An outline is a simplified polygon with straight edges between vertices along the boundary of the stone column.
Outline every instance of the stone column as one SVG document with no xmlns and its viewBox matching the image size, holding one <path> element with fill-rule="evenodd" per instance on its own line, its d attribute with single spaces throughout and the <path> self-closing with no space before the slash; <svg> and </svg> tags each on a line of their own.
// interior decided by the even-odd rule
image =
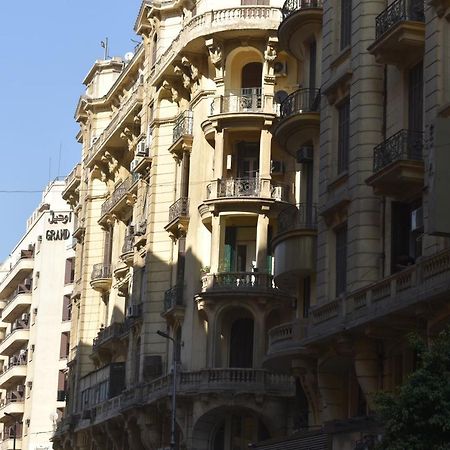
<svg viewBox="0 0 450 450">
<path fill-rule="evenodd" d="M 268 129 L 261 129 L 260 143 L 259 164 L 259 172 L 261 195 L 263 197 L 270 197 L 270 183 L 271 177 L 270 173 L 271 165 L 271 144 L 272 136 Z"/>
<path fill-rule="evenodd" d="M 210 259 L 211 263 L 210 272 L 215 273 L 219 271 L 220 262 L 220 258 L 225 244 L 225 219 L 218 215 L 213 215 L 212 220 L 211 252 L 211 257 Z"/>
<path fill-rule="evenodd" d="M 258 216 L 256 236 L 256 267 L 258 271 L 263 273 L 267 271 L 268 268 L 267 265 L 268 233 L 269 219 L 265 214 L 259 214 Z"/>
<path fill-rule="evenodd" d="M 214 178 L 219 179 L 223 177 L 223 170 L 224 148 L 224 135 L 223 130 L 216 130 L 215 139 L 214 162 Z"/>
</svg>

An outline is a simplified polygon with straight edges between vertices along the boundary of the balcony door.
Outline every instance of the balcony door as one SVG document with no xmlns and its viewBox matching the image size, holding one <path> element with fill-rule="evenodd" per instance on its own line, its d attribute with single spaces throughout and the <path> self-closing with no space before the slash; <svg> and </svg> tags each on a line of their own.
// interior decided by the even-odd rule
<svg viewBox="0 0 450 450">
<path fill-rule="evenodd" d="M 254 227 L 227 227 L 225 234 L 225 242 L 223 266 L 223 271 L 228 272 L 252 272 L 255 263 L 256 253 L 256 241 L 250 238 L 249 234 L 254 233 Z"/>
<path fill-rule="evenodd" d="M 409 71 L 408 90 L 408 127 L 410 131 L 422 132 L 423 128 L 423 64 L 421 61 Z"/>
<path fill-rule="evenodd" d="M 259 143 L 255 142 L 240 142 L 237 147 L 237 178 L 258 178 L 259 170 Z"/>
<path fill-rule="evenodd" d="M 253 364 L 253 342 L 254 326 L 253 319 L 249 318 L 241 318 L 234 321 L 231 326 L 229 348 L 229 368 L 252 368 Z"/>
</svg>

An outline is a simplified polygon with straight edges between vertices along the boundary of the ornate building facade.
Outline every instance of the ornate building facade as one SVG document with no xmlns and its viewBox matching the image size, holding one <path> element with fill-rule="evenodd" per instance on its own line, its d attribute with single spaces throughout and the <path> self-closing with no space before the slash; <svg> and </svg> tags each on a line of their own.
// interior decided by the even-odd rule
<svg viewBox="0 0 450 450">
<path fill-rule="evenodd" d="M 97 61 L 83 81 L 87 88 L 76 109 L 83 159 L 68 178 L 64 196 L 75 212 L 76 263 L 69 368 L 70 392 L 67 412 L 54 437 L 55 449 L 165 449 L 171 442 L 171 394 L 173 361 L 177 361 L 176 444 L 190 450 L 234 450 L 248 447 L 350 449 L 376 441 L 381 432 L 371 419 L 375 391 L 395 387 L 415 365 L 404 336 L 413 329 L 431 337 L 447 320 L 445 305 L 450 267 L 447 237 L 447 216 L 443 213 L 442 170 L 445 165 L 445 121 L 448 114 L 448 42 L 447 3 L 398 0 L 387 6 L 384 1 L 338 1 L 234 2 L 227 6 L 207 1 L 143 2 L 134 29 L 143 39 L 131 58 Z"/>
</svg>

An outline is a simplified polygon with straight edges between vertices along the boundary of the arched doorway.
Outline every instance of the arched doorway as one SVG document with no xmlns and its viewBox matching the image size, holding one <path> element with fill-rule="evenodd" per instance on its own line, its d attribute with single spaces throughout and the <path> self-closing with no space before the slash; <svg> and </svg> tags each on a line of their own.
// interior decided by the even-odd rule
<svg viewBox="0 0 450 450">
<path fill-rule="evenodd" d="M 211 450 L 248 450 L 249 444 L 260 441 L 265 440 L 270 438 L 269 432 L 261 420 L 251 414 L 243 413 L 233 413 L 227 415 L 218 426 L 215 431 L 212 441 Z"/>
</svg>

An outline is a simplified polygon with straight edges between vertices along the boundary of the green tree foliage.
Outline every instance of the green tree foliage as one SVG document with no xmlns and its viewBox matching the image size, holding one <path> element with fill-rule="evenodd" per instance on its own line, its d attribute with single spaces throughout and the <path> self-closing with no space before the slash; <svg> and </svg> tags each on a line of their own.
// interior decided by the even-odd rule
<svg viewBox="0 0 450 450">
<path fill-rule="evenodd" d="M 420 338 L 416 336 L 411 336 L 411 343 L 418 356 L 418 367 L 406 380 L 402 385 L 393 392 L 381 392 L 375 399 L 377 413 L 385 429 L 384 437 L 379 449 L 398 450 L 450 450 L 450 327 L 438 335 L 429 346 Z"/>
</svg>

